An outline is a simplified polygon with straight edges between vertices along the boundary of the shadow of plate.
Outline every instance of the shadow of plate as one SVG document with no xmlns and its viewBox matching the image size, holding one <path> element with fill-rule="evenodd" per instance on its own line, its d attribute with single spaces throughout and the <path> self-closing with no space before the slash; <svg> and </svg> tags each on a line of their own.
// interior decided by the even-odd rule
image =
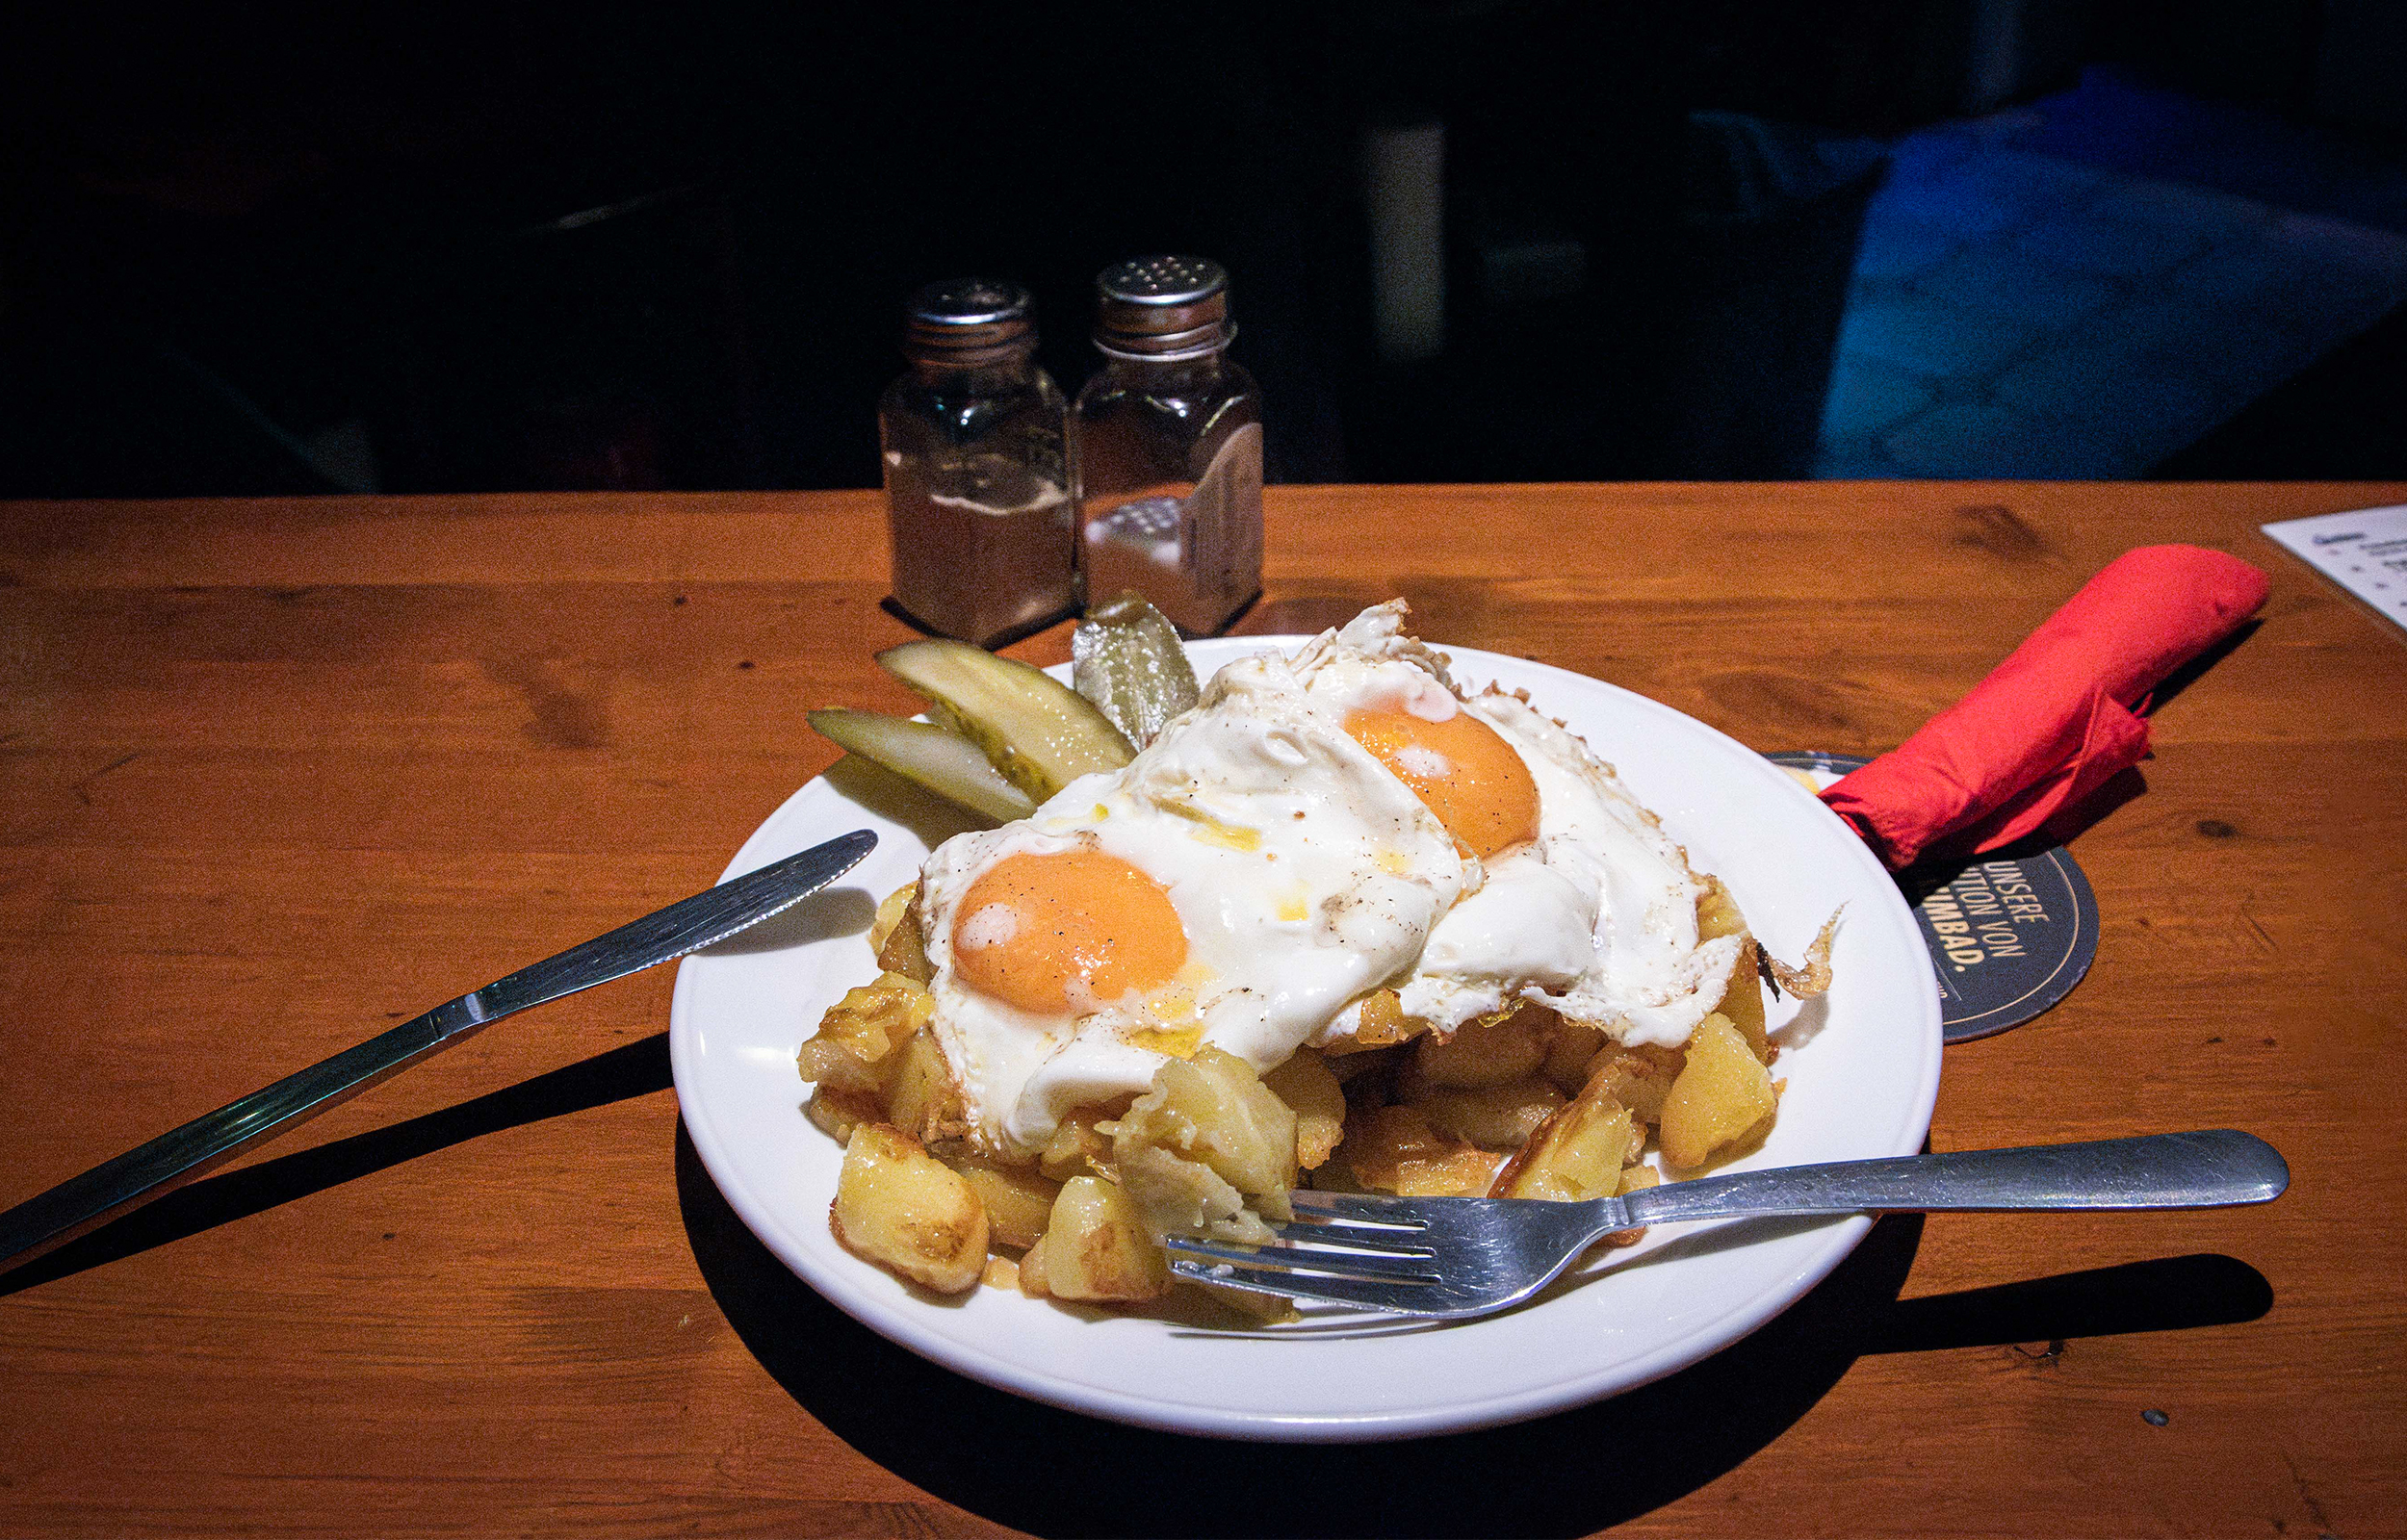
<svg viewBox="0 0 2407 1540">
<path fill-rule="evenodd" d="M 716 1191 L 680 1124 L 675 1169 L 682 1212 L 706 1285 L 743 1343 L 804 1410 L 865 1455 L 916 1486 L 982 1518 L 1030 1532 L 1066 1536 L 1584 1535 L 1649 1512 L 1705 1486 L 1781 1436 L 1865 1354 L 1938 1350 L 2255 1321 L 2271 1308 L 2271 1286 L 2248 1264 L 2217 1254 L 2174 1257 L 1910 1300 L 1899 1298 L 1920 1244 L 1920 1216 L 1889 1216 L 1817 1289 L 1749 1337 L 1684 1372 L 1605 1401 L 1512 1426 L 1418 1440 L 1356 1446 L 1245 1445 L 1129 1427 L 1020 1399 L 955 1374 L 890 1343 L 823 1300 L 752 1237 Z M 1610 1480 L 1596 1476 L 1603 1450 L 1612 1450 Z"/>
<path fill-rule="evenodd" d="M 909 1482 L 996 1524 L 1051 1535 L 1582 1535 L 1649 1511 L 1707 1484 L 1777 1438 L 1823 1397 L 1861 1353 L 1969 1335 L 2013 1342 L 2058 1335 L 2026 1320 L 1997 1321 L 2004 1300 L 1970 1307 L 1971 1317 L 1897 1302 L 1922 1233 L 1919 1216 L 1885 1219 L 1821 1286 L 1752 1336 L 1689 1370 L 1610 1400 L 1505 1428 L 1394 1443 L 1349 1446 L 1245 1445 L 1125 1426 L 1022 1399 L 960 1376 L 886 1341 L 822 1299 L 756 1241 L 716 1191 L 681 1125 L 675 1158 L 680 1206 L 704 1281 L 741 1340 L 800 1406 L 858 1450 Z M 1602 1449 L 1614 1450 L 1612 1480 L 1588 1479 Z"/>
</svg>

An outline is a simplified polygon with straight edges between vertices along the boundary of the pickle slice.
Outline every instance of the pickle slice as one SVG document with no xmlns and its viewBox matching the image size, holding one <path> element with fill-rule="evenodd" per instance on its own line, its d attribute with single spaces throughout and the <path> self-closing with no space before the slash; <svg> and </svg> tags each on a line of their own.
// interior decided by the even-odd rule
<svg viewBox="0 0 2407 1540">
<path fill-rule="evenodd" d="M 930 638 L 906 643 L 876 654 L 879 663 L 931 702 L 931 718 L 972 742 L 1007 781 L 1040 804 L 1080 775 L 1117 768 L 1133 757 L 1133 750 L 1119 729 L 1074 690 L 1030 666 L 961 642 Z"/>
<path fill-rule="evenodd" d="M 1138 593 L 1126 590 L 1116 598 L 1090 607 L 1073 634 L 1074 685 L 1138 748 L 1149 744 L 1170 719 L 1198 704 L 1199 692 L 1195 674 L 1172 624 Z"/>
<path fill-rule="evenodd" d="M 1025 793 L 1003 779 L 975 745 L 960 735 L 935 725 L 845 708 L 829 708 L 809 712 L 807 721 L 816 731 L 851 753 L 861 756 L 950 801 L 1002 823 L 1027 816 L 1035 805 Z"/>
</svg>

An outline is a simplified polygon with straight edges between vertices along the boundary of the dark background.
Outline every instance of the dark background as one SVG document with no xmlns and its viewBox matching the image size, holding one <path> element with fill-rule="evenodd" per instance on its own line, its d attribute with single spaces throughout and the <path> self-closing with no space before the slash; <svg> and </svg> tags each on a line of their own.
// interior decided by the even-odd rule
<svg viewBox="0 0 2407 1540">
<path fill-rule="evenodd" d="M 0 38 L 0 496 L 137 496 L 606 487 L 827 487 L 875 484 L 873 399 L 896 369 L 897 304 L 920 281 L 976 270 L 1020 278 L 1037 294 L 1047 366 L 1072 391 L 1090 370 L 1088 287 L 1100 267 L 1148 250 L 1200 251 L 1231 270 L 1241 357 L 1265 387 L 1273 480 L 1450 480 L 1805 475 L 1860 208 L 1877 167 L 1746 224 L 1730 220 L 1732 169 L 1691 124 L 1700 109 L 1748 115 L 1831 141 L 1872 141 L 2061 89 L 2100 64 L 2195 97 L 2281 115 L 2394 158 L 2400 124 L 2336 108 L 2325 37 L 2340 0 L 1859 0 L 1819 5 L 1578 0 L 1338 0 L 1189 8 L 844 8 L 846 14 L 615 9 L 365 13 L 231 6 L 18 15 Z M 2407 475 L 2394 430 L 2406 354 L 2395 315 L 2160 470 L 2163 475 Z M 1383 363 L 1373 346 L 1361 153 L 1366 129 L 1445 122 L 1447 341 L 1437 357 Z M 2019 41 L 2003 59 L 1991 41 L 2004 14 Z"/>
</svg>

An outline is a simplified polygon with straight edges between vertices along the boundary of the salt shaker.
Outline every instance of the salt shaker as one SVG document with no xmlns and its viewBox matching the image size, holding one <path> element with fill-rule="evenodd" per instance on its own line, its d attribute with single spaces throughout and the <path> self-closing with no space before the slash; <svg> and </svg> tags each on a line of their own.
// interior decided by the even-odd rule
<svg viewBox="0 0 2407 1540">
<path fill-rule="evenodd" d="M 1213 634 L 1230 624 L 1260 592 L 1263 535 L 1262 448 L 1258 389 L 1247 372 L 1225 356 L 1234 329 L 1229 318 L 1227 274 L 1218 264 L 1199 257 L 1160 256 L 1121 263 L 1099 274 L 1096 344 L 1106 364 L 1081 390 L 1070 417 L 1070 443 L 1088 593 L 1106 596 L 1133 588 L 1189 635 Z"/>
<path fill-rule="evenodd" d="M 1038 342 L 1032 299 L 1017 283 L 958 278 L 918 290 L 907 304 L 902 351 L 910 367 L 880 398 L 878 419 L 892 537 L 893 599 L 914 620 L 939 633 L 991 647 L 1042 628 L 1075 610 L 1078 599 L 1075 540 L 1064 441 L 1065 398 L 1033 358 Z"/>
</svg>

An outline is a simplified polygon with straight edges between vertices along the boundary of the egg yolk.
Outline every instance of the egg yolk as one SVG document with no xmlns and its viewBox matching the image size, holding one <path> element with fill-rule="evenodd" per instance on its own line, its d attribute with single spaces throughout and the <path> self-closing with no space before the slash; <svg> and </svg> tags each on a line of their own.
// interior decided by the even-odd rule
<svg viewBox="0 0 2407 1540">
<path fill-rule="evenodd" d="M 1146 993 L 1169 982 L 1185 963 L 1188 943 L 1179 918 L 1161 885 L 1125 861 L 1098 851 L 1079 849 L 1056 853 L 1013 855 L 1000 860 L 974 880 L 962 899 L 952 937 L 954 966 L 969 986 L 1022 1010 L 1047 1014 L 1086 1014 L 1134 991 Z"/>
<path fill-rule="evenodd" d="M 1440 721 L 1406 709 L 1359 708 L 1347 712 L 1345 731 L 1411 789 L 1468 854 L 1483 859 L 1537 836 L 1540 797 L 1526 763 L 1493 728 L 1471 712 L 1457 708 Z"/>
</svg>

